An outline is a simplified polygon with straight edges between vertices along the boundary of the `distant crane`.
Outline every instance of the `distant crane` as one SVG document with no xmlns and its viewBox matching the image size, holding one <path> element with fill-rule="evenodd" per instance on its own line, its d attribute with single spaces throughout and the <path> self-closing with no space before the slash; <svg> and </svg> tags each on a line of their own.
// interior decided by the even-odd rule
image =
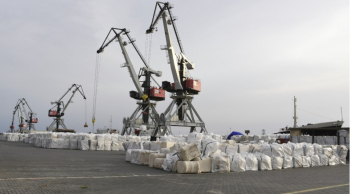
<svg viewBox="0 0 350 194">
<path fill-rule="evenodd" d="M 65 113 L 65 112 L 68 107 L 70 103 L 73 103 L 72 99 L 77 91 L 82 95 L 85 100 L 86 100 L 86 98 L 83 89 L 81 85 L 73 84 L 68 90 L 68 91 L 64 93 L 64 95 L 58 100 L 50 103 L 53 105 L 55 104 L 55 106 L 50 109 L 49 108 L 48 115 L 50 117 L 54 117 L 54 121 L 51 123 L 49 127 L 47 127 L 47 131 L 53 131 L 57 132 L 60 131 L 59 128 L 59 126 L 61 126 L 63 130 L 62 131 L 72 132 L 74 130 L 68 130 L 65 124 L 64 123 L 64 119 L 60 117 L 63 117 Z M 65 103 L 61 100 L 72 90 L 72 94 L 67 103 Z M 87 127 L 86 120 L 85 123 L 84 127 Z M 85 107 L 85 113 L 86 111 L 86 105 Z"/>
<path fill-rule="evenodd" d="M 34 113 L 25 99 L 26 98 L 22 98 L 17 101 L 17 102 L 13 112 L 12 122 L 10 127 L 10 131 L 13 132 L 14 132 L 15 127 L 14 126 L 14 120 L 16 112 L 18 113 L 19 124 L 19 128 L 18 131 L 22 133 L 32 129 L 36 130 L 34 124 L 32 123 L 36 123 L 38 122 L 38 118 L 34 115 L 36 115 L 36 113 Z M 25 108 L 25 104 L 28 108 L 29 110 L 28 114 Z M 26 122 L 27 124 L 23 123 Z"/>
<path fill-rule="evenodd" d="M 159 130 L 163 128 L 161 135 L 167 133 L 171 133 L 171 126 L 190 127 L 190 132 L 196 131 L 196 127 L 200 127 L 202 132 L 207 133 L 204 122 L 192 104 L 193 96 L 197 94 L 201 91 L 201 84 L 200 80 L 191 77 L 188 70 L 194 70 L 195 64 L 188 60 L 184 53 L 184 51 L 175 22 L 177 18 L 173 16 L 171 10 L 174 7 L 168 2 L 165 3 L 161 2 L 157 2 L 155 8 L 150 28 L 146 30 L 146 34 L 153 33 L 159 20 L 162 18 L 167 45 L 161 47 L 162 50 L 166 50 L 166 53 L 173 77 L 174 83 L 163 81 L 162 86 L 167 92 L 174 93 L 171 97 L 173 100 L 164 113 L 160 115 L 159 127 L 154 132 L 151 138 L 154 140 Z M 173 45 L 168 25 L 172 25 L 174 30 L 175 34 L 180 50 L 180 54 L 176 54 Z M 157 8 L 159 8 L 159 13 L 157 14 Z M 177 108 L 174 107 L 176 103 Z"/>
</svg>

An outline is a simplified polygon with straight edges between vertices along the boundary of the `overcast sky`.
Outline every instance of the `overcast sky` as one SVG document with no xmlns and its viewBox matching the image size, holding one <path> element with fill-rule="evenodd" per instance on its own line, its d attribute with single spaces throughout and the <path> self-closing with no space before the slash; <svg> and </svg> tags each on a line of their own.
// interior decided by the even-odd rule
<svg viewBox="0 0 350 194">
<path fill-rule="evenodd" d="M 297 105 L 298 125 L 328 121 L 341 120 L 340 106 L 343 111 L 344 127 L 349 127 L 349 0 L 270 0 L 248 1 L 244 0 L 212 1 L 174 1 L 173 15 L 178 16 L 176 23 L 186 55 L 197 66 L 190 74 L 202 81 L 202 91 L 192 102 L 204 121 L 209 132 L 224 134 L 231 130 L 239 131 L 250 130 L 252 134 L 260 134 L 263 128 L 268 133 L 272 133 L 287 125 L 293 126 L 293 96 L 298 97 Z M 0 5 L 0 73 L 0 132 L 8 131 L 11 122 L 13 110 L 18 98 L 25 98 L 40 120 L 36 125 L 37 130 L 45 130 L 53 120 L 46 115 L 51 106 L 50 102 L 59 99 L 73 83 L 82 85 L 86 96 L 88 128 L 84 128 L 85 118 L 85 102 L 81 95 L 76 94 L 65 115 L 65 123 L 69 129 L 74 129 L 79 132 L 87 132 L 92 130 L 92 111 L 96 58 L 96 51 L 101 45 L 111 27 L 131 29 L 130 35 L 136 39 L 136 44 L 145 55 L 146 30 L 150 25 L 156 1 L 93 1 L 1 0 Z M 109 119 L 113 118 L 113 128 L 122 129 L 122 118 L 130 116 L 136 107 L 136 100 L 129 98 L 129 90 L 136 90 L 126 68 L 120 68 L 120 64 L 125 63 L 118 43 L 112 43 L 101 55 L 102 60 L 99 79 L 95 128 L 109 127 Z M 158 31 L 152 35 L 150 64 L 152 68 L 163 72 L 163 76 L 156 79 L 160 83 L 165 80 L 173 81 L 164 51 L 160 50 L 160 45 L 166 45 L 162 23 L 158 24 Z M 144 65 L 130 45 L 126 47 L 137 72 Z M 167 99 L 157 104 L 157 111 L 162 113 L 171 102 L 168 94 Z M 189 128 L 175 128 L 173 134 L 188 133 Z M 15 117 L 15 127 L 19 120 Z"/>
</svg>

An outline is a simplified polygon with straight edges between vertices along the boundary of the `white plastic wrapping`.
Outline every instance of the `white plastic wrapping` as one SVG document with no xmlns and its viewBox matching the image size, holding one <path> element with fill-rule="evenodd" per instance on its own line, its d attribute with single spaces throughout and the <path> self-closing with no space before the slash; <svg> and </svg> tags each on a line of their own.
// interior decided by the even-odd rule
<svg viewBox="0 0 350 194">
<path fill-rule="evenodd" d="M 326 143 L 325 136 L 315 136 L 316 140 L 316 143 L 322 145 L 326 145 Z"/>
<path fill-rule="evenodd" d="M 135 149 L 131 151 L 130 154 L 130 163 L 135 164 L 141 164 L 141 160 L 140 155 L 141 157 L 141 151 L 143 151 L 139 149 Z"/>
<path fill-rule="evenodd" d="M 245 158 L 246 162 L 246 166 L 245 170 L 248 171 L 258 171 L 258 162 L 257 157 L 252 154 L 247 154 L 247 156 Z"/>
<path fill-rule="evenodd" d="M 211 140 L 213 141 L 208 141 L 208 139 L 204 139 L 206 140 L 202 140 L 202 158 L 207 158 L 219 148 L 220 144 L 219 142 L 215 141 Z"/>
<path fill-rule="evenodd" d="M 80 149 L 83 150 L 89 150 L 90 149 L 89 144 L 89 140 L 82 140 L 78 141 L 80 142 Z"/>
<path fill-rule="evenodd" d="M 216 172 L 230 172 L 230 159 L 228 155 L 216 155 L 216 154 L 211 156 L 212 164 L 211 172 L 215 173 Z"/>
<path fill-rule="evenodd" d="M 117 141 L 113 141 L 111 145 L 111 150 L 114 151 L 119 151 L 122 146 L 122 144 L 121 143 Z"/>
<path fill-rule="evenodd" d="M 263 171 L 266 170 L 272 170 L 271 157 L 270 157 L 267 155 L 261 155 L 259 159 L 259 157 L 257 158 L 258 160 L 259 170 Z"/>
<path fill-rule="evenodd" d="M 249 153 L 249 145 L 239 144 L 238 145 L 238 153 Z"/>
<path fill-rule="evenodd" d="M 311 158 L 311 167 L 315 167 L 320 166 L 320 159 L 318 155 L 312 155 Z"/>
<path fill-rule="evenodd" d="M 326 155 L 320 154 L 319 156 L 320 162 L 320 166 L 328 166 L 328 163 L 329 159 Z"/>
<path fill-rule="evenodd" d="M 241 154 L 235 154 L 234 156 L 233 154 L 230 164 L 230 171 L 235 172 L 242 172 L 246 171 L 246 162 L 245 155 Z"/>
<path fill-rule="evenodd" d="M 256 144 L 250 144 L 249 147 L 249 153 L 259 153 L 260 151 L 260 145 Z"/>
<path fill-rule="evenodd" d="M 323 149 L 322 145 L 314 143 L 313 145 L 314 149 L 314 155 L 316 155 L 323 154 L 323 150 L 321 149 Z"/>
<path fill-rule="evenodd" d="M 314 146 L 311 144 L 306 144 L 303 146 L 304 152 L 304 156 L 310 156 L 314 155 Z"/>
<path fill-rule="evenodd" d="M 308 156 L 302 156 L 302 164 L 303 168 L 310 167 L 311 165 L 311 158 Z"/>
<path fill-rule="evenodd" d="M 102 138 L 98 138 L 97 142 L 97 146 L 96 150 L 103 151 L 104 149 L 104 147 L 105 141 L 103 137 Z"/>
<path fill-rule="evenodd" d="M 293 166 L 294 168 L 298 168 L 303 167 L 303 160 L 302 156 L 298 155 L 294 155 L 293 158 Z"/>
<path fill-rule="evenodd" d="M 168 171 L 174 171 L 176 166 L 175 166 L 177 161 L 181 158 L 180 157 L 178 153 L 176 152 L 177 153 L 172 153 L 166 154 L 166 158 L 163 163 L 162 166 L 163 170 Z"/>
<path fill-rule="evenodd" d="M 90 140 L 90 150 L 94 151 L 97 150 L 97 140 Z"/>
<path fill-rule="evenodd" d="M 293 157 L 288 155 L 285 155 L 283 159 L 283 169 L 293 168 Z"/>
<path fill-rule="evenodd" d="M 220 151 L 231 155 L 232 154 L 237 154 L 238 152 L 238 145 L 231 145 L 226 143 L 222 143 L 219 147 Z"/>
<path fill-rule="evenodd" d="M 272 152 L 271 145 L 269 144 L 262 144 L 260 147 L 260 152 L 270 157 L 271 159 L 272 155 Z"/>
<path fill-rule="evenodd" d="M 274 170 L 278 170 L 282 169 L 283 165 L 283 158 L 281 157 L 273 157 L 272 162 L 273 171 Z"/>
<path fill-rule="evenodd" d="M 294 149 L 293 154 L 293 156 L 304 156 L 304 153 L 303 144 L 299 143 L 295 144 L 293 144 Z"/>
<path fill-rule="evenodd" d="M 335 155 L 331 155 L 329 158 L 329 162 L 328 160 L 329 164 L 329 166 L 332 166 L 340 164 L 339 163 L 339 157 Z"/>
<path fill-rule="evenodd" d="M 323 154 L 327 156 L 327 157 L 331 157 L 329 156 L 333 155 L 333 151 L 332 148 L 323 148 Z"/>
<path fill-rule="evenodd" d="M 271 144 L 272 156 L 274 157 L 278 157 L 282 158 L 284 155 L 283 149 L 282 145 L 278 144 L 273 144 L 272 146 Z"/>
</svg>

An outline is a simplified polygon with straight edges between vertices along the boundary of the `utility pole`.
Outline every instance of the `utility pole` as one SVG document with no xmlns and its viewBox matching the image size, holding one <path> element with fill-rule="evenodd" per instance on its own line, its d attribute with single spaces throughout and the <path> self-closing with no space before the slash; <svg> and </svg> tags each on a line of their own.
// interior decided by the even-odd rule
<svg viewBox="0 0 350 194">
<path fill-rule="evenodd" d="M 297 106 L 296 103 L 297 100 L 294 95 L 294 115 L 293 120 L 294 118 L 294 123 L 293 128 L 297 128 L 297 123 L 296 108 Z"/>
</svg>

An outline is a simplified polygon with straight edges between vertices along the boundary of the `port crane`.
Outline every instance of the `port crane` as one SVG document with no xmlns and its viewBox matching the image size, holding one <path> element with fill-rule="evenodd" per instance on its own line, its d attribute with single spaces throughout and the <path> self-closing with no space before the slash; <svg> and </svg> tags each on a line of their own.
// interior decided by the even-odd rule
<svg viewBox="0 0 350 194">
<path fill-rule="evenodd" d="M 148 129 L 155 130 L 158 126 L 159 115 L 155 108 L 156 104 L 157 103 L 153 101 L 163 101 L 165 98 L 165 90 L 161 88 L 152 76 L 152 73 L 158 77 L 162 76 L 162 72 L 151 69 L 137 47 L 135 43 L 135 39 L 130 37 L 130 30 L 118 28 L 111 28 L 101 47 L 97 51 L 98 54 L 103 52 L 106 47 L 115 40 L 115 41 L 119 42 L 120 47 L 122 51 L 125 61 L 120 67 L 127 67 L 130 74 L 132 80 L 135 86 L 137 91 L 130 91 L 130 97 L 137 100 L 137 107 L 130 117 L 123 118 L 123 129 L 121 135 L 127 134 L 129 135 L 133 133 L 137 134 L 139 131 L 135 130 L 142 125 L 146 125 Z M 139 74 L 137 76 L 133 65 L 125 48 L 128 43 L 132 45 L 141 59 L 145 67 L 140 68 Z M 151 78 L 156 84 L 160 87 L 151 87 Z M 123 40 L 122 35 L 126 35 L 128 42 Z M 144 81 L 140 81 L 140 77 L 144 77 Z M 114 37 L 107 41 L 110 35 Z M 141 86 L 140 82 L 143 82 Z M 138 119 L 142 116 L 142 119 Z M 93 120 L 94 123 L 94 117 Z"/>
<path fill-rule="evenodd" d="M 190 132 L 196 131 L 196 127 L 200 127 L 202 132 L 207 133 L 204 122 L 192 104 L 193 99 L 193 95 L 197 95 L 201 90 L 201 84 L 200 80 L 192 78 L 189 74 L 188 70 L 193 70 L 195 66 L 185 55 L 184 51 L 175 21 L 178 18 L 173 16 L 171 10 L 174 7 L 168 2 L 157 2 L 155 8 L 150 27 L 146 30 L 146 34 L 154 33 L 157 24 L 162 18 L 167 45 L 161 46 L 161 50 L 165 50 L 171 70 L 174 81 L 174 84 L 167 81 L 162 81 L 162 88 L 168 92 L 172 93 L 171 99 L 173 99 L 171 103 L 165 111 L 165 112 L 160 115 L 159 126 L 154 132 L 151 138 L 155 139 L 158 132 L 163 127 L 162 136 L 166 133 L 171 133 L 171 126 L 190 127 Z M 180 54 L 175 53 L 174 47 L 168 25 L 172 25 L 180 51 Z M 176 103 L 177 107 L 174 107 Z M 157 13 L 158 8 L 159 12 Z"/>
<path fill-rule="evenodd" d="M 60 117 L 64 117 L 65 112 L 70 104 L 74 102 L 72 100 L 77 90 L 83 97 L 85 101 L 86 99 L 83 89 L 81 85 L 73 84 L 64 94 L 59 100 L 50 103 L 55 106 L 50 109 L 49 108 L 48 115 L 50 117 L 54 117 L 53 121 L 47 129 L 47 131 L 51 131 L 58 132 L 60 131 L 65 132 L 72 132 L 75 130 L 68 130 L 65 124 L 64 123 L 64 119 Z M 72 94 L 67 103 L 63 103 L 63 98 L 72 90 Z M 84 127 L 88 127 L 86 121 Z M 63 127 L 61 128 L 63 129 L 59 129 L 59 126 Z M 85 106 L 85 113 L 86 111 L 86 105 Z M 86 100 L 85 103 L 86 104 Z"/>
<path fill-rule="evenodd" d="M 32 129 L 36 130 L 34 124 L 38 122 L 38 118 L 36 117 L 36 113 L 34 113 L 25 99 L 26 98 L 22 98 L 17 101 L 17 102 L 13 112 L 12 122 L 10 127 L 10 131 L 13 132 L 14 132 L 15 126 L 14 127 L 14 122 L 16 111 L 18 115 L 19 124 L 19 128 L 18 131 L 21 133 L 26 132 L 28 129 L 29 131 Z M 26 111 L 25 107 L 26 105 L 29 110 L 29 112 Z M 27 124 L 24 123 L 26 122 Z"/>
</svg>

